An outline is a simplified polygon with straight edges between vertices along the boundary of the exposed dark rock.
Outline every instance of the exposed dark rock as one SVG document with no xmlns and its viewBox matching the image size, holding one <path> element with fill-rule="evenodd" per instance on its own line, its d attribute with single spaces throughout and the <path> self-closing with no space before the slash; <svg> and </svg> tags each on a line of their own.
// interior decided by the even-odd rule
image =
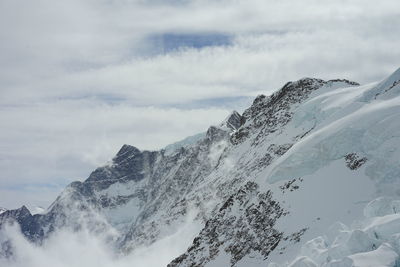
<svg viewBox="0 0 400 267">
<path fill-rule="evenodd" d="M 291 119 L 293 115 L 291 110 L 295 105 L 303 102 L 314 91 L 325 85 L 340 81 L 347 83 L 351 86 L 358 85 L 358 83 L 345 80 L 336 80 L 324 81 L 320 79 L 305 78 L 295 82 L 289 82 L 283 86 L 280 90 L 268 97 L 264 95 L 259 95 L 254 101 L 251 107 L 246 110 L 243 114 L 243 117 L 247 120 L 252 120 L 252 124 L 242 128 L 232 136 L 232 144 L 238 144 L 244 141 L 249 134 L 257 129 L 260 130 L 259 134 L 252 144 L 256 146 L 261 139 L 265 138 L 265 136 L 278 130 L 288 123 Z"/>
<path fill-rule="evenodd" d="M 272 153 L 276 155 L 277 156 L 281 156 L 287 152 L 293 145 L 294 144 L 288 144 L 278 145 L 272 144 L 267 150 Z"/>
<path fill-rule="evenodd" d="M 386 89 L 382 92 L 376 93 L 374 98 L 376 99 L 379 95 L 387 93 L 389 91 L 395 87 L 399 84 L 400 84 L 400 80 L 396 80 L 398 81 L 394 81 L 390 87 Z"/>
<path fill-rule="evenodd" d="M 0 214 L 0 229 L 4 229 L 8 225 L 17 223 L 21 231 L 26 238 L 31 241 L 40 244 L 44 234 L 38 219 L 38 215 L 32 215 L 26 207 L 22 205 L 22 207 L 18 209 L 5 211 L 4 213 Z M 12 258 L 14 255 L 14 247 L 13 243 L 9 240 L 0 240 L 0 258 Z"/>
<path fill-rule="evenodd" d="M 240 115 L 237 111 L 233 111 L 230 115 L 224 122 L 225 126 L 231 130 L 234 131 L 238 129 L 244 124 L 246 120 L 245 117 Z M 222 126 L 224 126 L 223 124 Z"/>
<path fill-rule="evenodd" d="M 359 86 L 360 84 L 356 82 L 345 79 L 333 79 L 331 80 L 330 80 L 326 83 L 332 83 L 341 82 L 346 83 L 352 86 Z"/>
<path fill-rule="evenodd" d="M 366 163 L 367 159 L 366 157 L 362 157 L 358 155 L 355 153 L 350 153 L 345 156 L 346 165 L 349 169 L 354 170 L 358 169 L 359 168 L 365 163 Z"/>
<path fill-rule="evenodd" d="M 10 210 L 6 211 L 0 215 L 0 228 L 5 226 L 8 223 L 18 223 L 20 227 L 23 234 L 29 239 L 33 241 L 40 239 L 43 235 L 43 230 L 42 232 L 38 222 L 36 218 L 36 215 L 32 215 L 28 209 L 24 205 L 20 208 L 15 210 Z"/>
<path fill-rule="evenodd" d="M 293 243 L 297 243 L 300 242 L 301 237 L 305 234 L 304 233 L 310 228 L 304 228 L 300 230 L 299 231 L 292 234 L 284 238 L 285 241 L 289 241 Z"/>
<path fill-rule="evenodd" d="M 203 266 L 208 262 L 216 258 L 219 253 L 228 253 L 231 258 L 231 265 L 233 266 L 245 256 L 252 252 L 259 252 L 265 259 L 275 249 L 283 237 L 283 233 L 274 228 L 276 221 L 282 216 L 288 215 L 280 206 L 278 201 L 273 201 L 272 192 L 268 191 L 264 193 L 258 192 L 258 185 L 253 182 L 248 182 L 233 195 L 229 197 L 221 207 L 216 215 L 207 221 L 205 226 L 194 240 L 192 246 L 182 255 L 170 263 L 167 267 L 184 266 Z"/>
<path fill-rule="evenodd" d="M 300 178 L 298 179 L 293 179 L 284 183 L 283 185 L 279 187 L 281 189 L 282 193 L 285 193 L 287 191 L 293 192 L 294 191 L 298 189 L 299 189 L 299 185 L 295 183 L 304 181 Z"/>
<path fill-rule="evenodd" d="M 136 148 L 132 146 L 124 145 L 113 160 L 111 165 L 98 168 L 90 174 L 89 178 L 85 182 L 85 184 L 89 184 L 98 190 L 105 189 L 112 184 L 116 182 L 125 182 L 133 180 L 136 181 L 143 179 L 146 169 L 152 169 L 156 159 L 160 152 L 155 152 L 145 151 L 141 152 Z"/>
</svg>

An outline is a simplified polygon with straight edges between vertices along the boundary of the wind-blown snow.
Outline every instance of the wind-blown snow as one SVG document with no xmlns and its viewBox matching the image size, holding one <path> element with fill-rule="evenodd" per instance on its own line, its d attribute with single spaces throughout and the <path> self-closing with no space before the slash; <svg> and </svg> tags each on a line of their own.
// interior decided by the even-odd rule
<svg viewBox="0 0 400 267">
<path fill-rule="evenodd" d="M 164 148 L 166 156 L 167 155 L 169 155 L 173 153 L 177 150 L 183 147 L 192 145 L 194 144 L 205 137 L 205 132 L 201 133 L 199 133 L 195 135 L 187 137 L 182 140 L 172 144 L 168 145 Z"/>
</svg>

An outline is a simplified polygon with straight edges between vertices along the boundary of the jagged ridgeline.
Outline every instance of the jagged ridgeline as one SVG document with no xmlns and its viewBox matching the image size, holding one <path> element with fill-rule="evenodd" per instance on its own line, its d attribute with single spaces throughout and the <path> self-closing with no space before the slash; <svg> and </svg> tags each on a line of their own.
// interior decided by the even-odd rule
<svg viewBox="0 0 400 267">
<path fill-rule="evenodd" d="M 94 233 L 108 234 L 110 227 L 118 232 L 117 238 L 110 238 L 110 242 L 120 253 L 129 254 L 139 247 L 148 246 L 178 230 L 189 218 L 201 226 L 188 248 L 170 262 L 168 266 L 286 266 L 293 260 L 292 266 L 359 266 L 361 257 L 373 258 L 379 266 L 395 266 L 400 254 L 400 218 L 397 213 L 400 193 L 400 69 L 382 82 L 361 86 L 357 83 L 342 79 L 325 81 L 320 79 L 306 78 L 286 84 L 270 96 L 259 95 L 243 114 L 234 111 L 219 125 L 210 127 L 207 131 L 174 144 L 160 151 L 142 151 L 130 145 L 124 145 L 108 165 L 97 168 L 85 182 L 72 182 L 43 214 L 32 215 L 26 207 L 1 212 L 0 225 L 4 228 L 7 222 L 17 222 L 26 238 L 39 245 L 57 230 L 66 228 L 77 232 L 84 226 Z M 13 244 L 2 237 L 2 257 L 12 257 Z M 355 221 L 361 221 L 349 227 Z"/>
</svg>

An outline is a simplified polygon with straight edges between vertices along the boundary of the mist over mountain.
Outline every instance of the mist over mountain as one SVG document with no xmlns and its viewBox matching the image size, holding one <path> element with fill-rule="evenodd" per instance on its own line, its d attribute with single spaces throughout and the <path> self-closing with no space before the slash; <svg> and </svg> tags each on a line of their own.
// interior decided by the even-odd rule
<svg viewBox="0 0 400 267">
<path fill-rule="evenodd" d="M 198 266 L 245 266 L 249 267 L 308 266 L 398 266 L 400 259 L 400 123 L 400 68 L 384 80 L 366 85 L 344 79 L 326 80 L 314 78 L 305 78 L 287 83 L 270 96 L 259 95 L 242 114 L 234 111 L 224 120 L 201 133 L 157 151 L 141 150 L 132 145 L 124 144 L 109 163 L 94 170 L 85 181 L 71 182 L 45 211 L 34 214 L 25 207 L 0 211 L 0 263 L 6 266 Z"/>
</svg>

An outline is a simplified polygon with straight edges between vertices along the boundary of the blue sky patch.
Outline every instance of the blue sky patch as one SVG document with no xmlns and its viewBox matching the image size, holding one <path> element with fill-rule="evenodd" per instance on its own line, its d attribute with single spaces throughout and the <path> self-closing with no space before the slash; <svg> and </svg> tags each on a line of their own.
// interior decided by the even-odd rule
<svg viewBox="0 0 400 267">
<path fill-rule="evenodd" d="M 228 46 L 232 44 L 233 36 L 228 34 L 220 33 L 163 33 L 150 36 L 147 41 L 154 52 L 159 53 L 167 53 L 179 50 L 183 48 L 193 48 L 200 49 L 205 47 L 218 46 Z"/>
</svg>

